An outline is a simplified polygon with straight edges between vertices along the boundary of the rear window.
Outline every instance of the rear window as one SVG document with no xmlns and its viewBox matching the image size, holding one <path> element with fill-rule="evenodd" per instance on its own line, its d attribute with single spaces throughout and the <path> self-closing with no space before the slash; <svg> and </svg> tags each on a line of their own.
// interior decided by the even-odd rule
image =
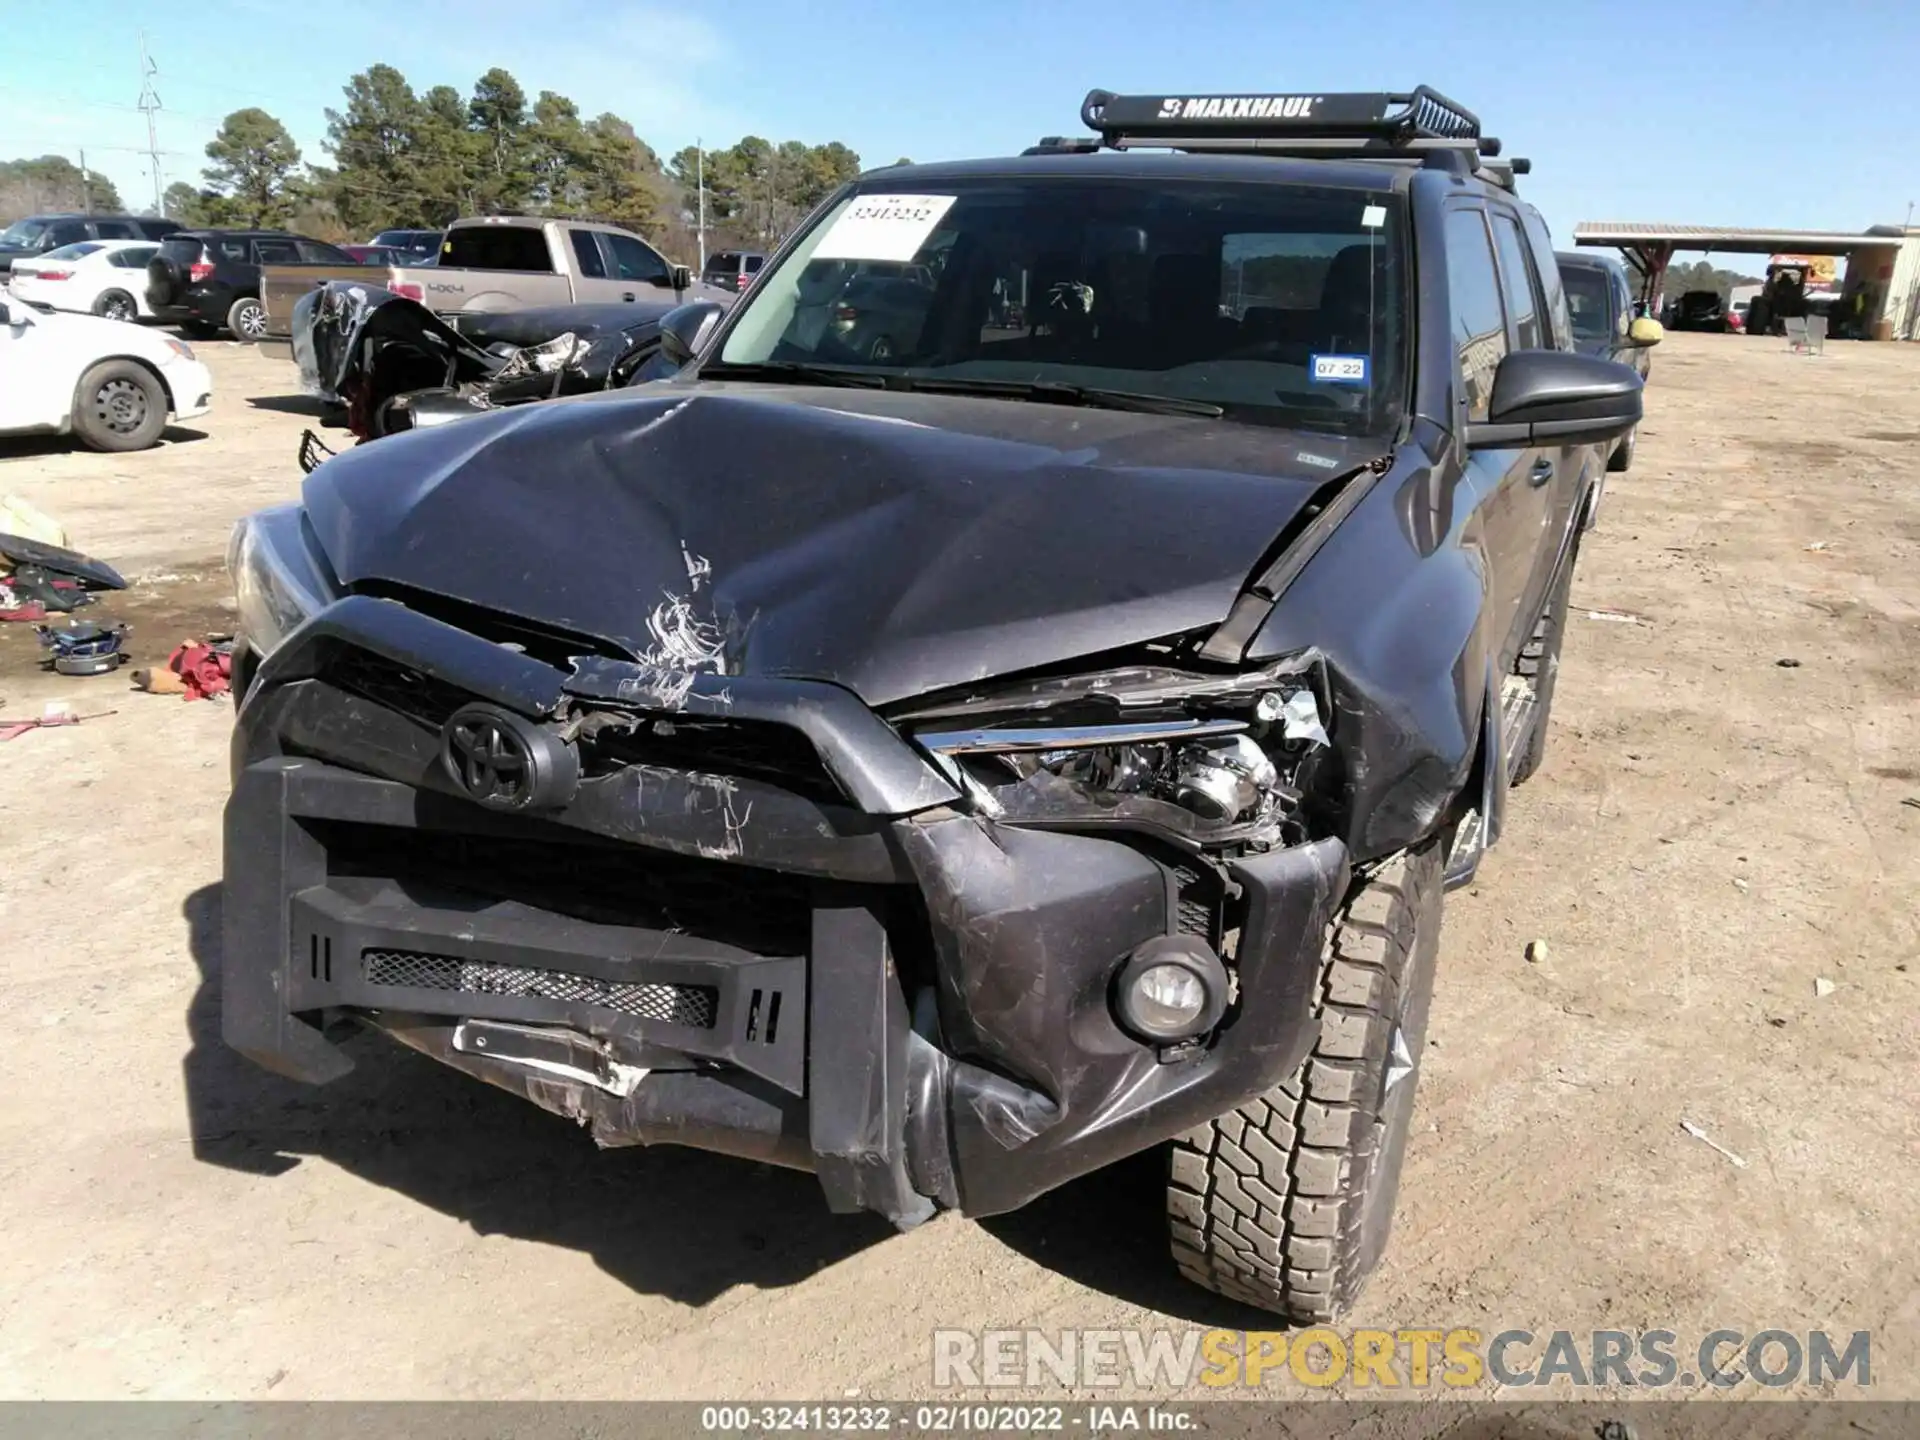
<svg viewBox="0 0 1920 1440">
<path fill-rule="evenodd" d="M 350 264 L 357 263 L 354 257 L 345 252 L 323 242 L 302 239 L 294 242 L 302 263 L 327 264 Z"/>
<path fill-rule="evenodd" d="M 451 231 L 443 244 L 439 264 L 449 267 L 509 271 L 525 273 L 553 273 L 553 265 L 544 231 L 538 228 L 517 226 L 474 226 Z"/>
<path fill-rule="evenodd" d="M 112 255 L 107 263 L 117 268 L 128 269 L 145 269 L 157 252 L 159 247 L 152 244 L 136 244 L 126 246 Z"/>
<path fill-rule="evenodd" d="M 304 258 L 291 239 L 271 238 L 262 238 L 254 241 L 254 261 L 260 265 L 298 263 Z"/>
<path fill-rule="evenodd" d="M 159 254 L 168 260 L 184 263 L 196 261 L 201 257 L 203 246 L 202 239 L 177 235 L 164 240 L 159 247 Z"/>
<path fill-rule="evenodd" d="M 1610 309 L 1610 286 L 1608 278 L 1604 273 L 1590 268 L 1569 266 L 1559 271 L 1565 283 L 1573 333 L 1580 340 L 1590 342 L 1609 339 L 1613 327 Z"/>
</svg>

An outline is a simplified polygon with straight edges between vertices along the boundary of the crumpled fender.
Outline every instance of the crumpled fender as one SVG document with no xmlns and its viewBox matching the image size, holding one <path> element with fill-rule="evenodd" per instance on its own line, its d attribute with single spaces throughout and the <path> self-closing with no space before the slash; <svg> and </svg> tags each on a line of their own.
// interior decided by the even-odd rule
<svg viewBox="0 0 1920 1440">
<path fill-rule="evenodd" d="M 292 316 L 293 345 L 304 388 L 308 393 L 344 397 L 350 393 L 364 359 L 363 342 L 372 338 L 400 341 L 428 353 L 443 353 L 449 360 L 448 384 L 491 376 L 505 362 L 465 338 L 423 305 L 377 285 L 334 280 L 298 298 Z"/>
</svg>

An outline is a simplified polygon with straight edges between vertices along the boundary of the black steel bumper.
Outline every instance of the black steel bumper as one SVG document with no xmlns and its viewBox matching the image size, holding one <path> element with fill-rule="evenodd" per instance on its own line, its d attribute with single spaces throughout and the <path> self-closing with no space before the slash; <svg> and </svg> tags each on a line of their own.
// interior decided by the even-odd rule
<svg viewBox="0 0 1920 1440">
<path fill-rule="evenodd" d="M 775 714 L 806 733 L 850 803 L 832 804 L 762 782 L 638 764 L 595 775 L 564 809 L 539 819 L 493 813 L 455 794 L 440 769 L 431 698 L 451 689 L 542 715 L 572 689 L 618 688 L 613 670 L 570 676 L 393 605 L 342 601 L 263 664 L 240 710 L 225 834 L 223 1029 L 228 1043 L 270 1070 L 316 1084 L 344 1075 L 353 1061 L 334 1041 L 339 1022 L 369 1023 L 450 1064 L 588 1125 L 603 1144 L 682 1143 L 815 1171 L 834 1210 L 870 1209 L 909 1224 L 941 1207 L 994 1214 L 1219 1114 L 1283 1079 L 1309 1050 L 1321 938 L 1348 881 L 1345 849 L 1333 839 L 1237 861 L 1213 922 L 1231 933 L 1238 997 L 1209 1045 L 1175 1056 L 1137 1042 L 1114 1024 L 1109 998 L 1114 971 L 1140 943 L 1183 927 L 1182 862 L 1136 837 L 998 827 L 941 804 L 939 775 L 852 697 L 825 687 L 731 680 L 730 714 Z M 432 651 L 432 681 L 411 701 L 350 686 L 335 662 L 349 654 L 409 666 Z"/>
</svg>

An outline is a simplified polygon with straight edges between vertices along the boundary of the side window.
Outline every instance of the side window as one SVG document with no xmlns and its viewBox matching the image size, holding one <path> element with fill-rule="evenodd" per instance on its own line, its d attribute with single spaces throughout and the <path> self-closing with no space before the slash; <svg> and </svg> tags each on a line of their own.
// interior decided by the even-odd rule
<svg viewBox="0 0 1920 1440">
<path fill-rule="evenodd" d="M 51 249 L 84 241 L 89 238 L 86 225 L 78 221 L 64 221 L 53 224 L 41 239 L 43 249 Z"/>
<path fill-rule="evenodd" d="M 115 253 L 109 260 L 112 267 L 133 270 L 144 270 L 159 250 L 159 246 L 148 244 L 128 247 Z"/>
<path fill-rule="evenodd" d="M 1506 214 L 1495 214 L 1492 218 L 1501 267 L 1502 287 L 1517 349 L 1545 348 L 1548 343 L 1539 312 L 1531 271 L 1517 224 Z"/>
<path fill-rule="evenodd" d="M 594 232 L 578 229 L 570 229 L 569 235 L 573 251 L 581 275 L 590 278 L 606 278 L 606 267 Z"/>
<path fill-rule="evenodd" d="M 450 230 L 443 244 L 440 264 L 448 268 L 490 269 L 523 273 L 554 273 L 554 263 L 544 228 L 537 226 L 480 224 Z"/>
<path fill-rule="evenodd" d="M 647 246 L 635 238 L 615 233 L 603 233 L 603 239 L 610 249 L 619 280 L 650 281 L 667 278 L 669 271 L 666 261 Z"/>
<path fill-rule="evenodd" d="M 750 274 L 757 273 L 762 267 L 765 256 L 753 255 L 746 258 L 745 267 L 746 273 Z"/>
<path fill-rule="evenodd" d="M 248 242 L 242 239 L 222 238 L 217 242 L 221 257 L 227 260 L 245 262 L 248 256 Z"/>
<path fill-rule="evenodd" d="M 1555 349 L 1572 349 L 1573 341 L 1569 305 L 1564 282 L 1555 256 L 1551 235 L 1539 212 L 1529 207 L 1523 210 L 1524 225 L 1544 294 L 1546 314 Z"/>
<path fill-rule="evenodd" d="M 265 238 L 254 241 L 254 262 L 261 265 L 294 264 L 300 262 L 301 257 L 292 240 L 273 238 Z"/>
<path fill-rule="evenodd" d="M 1470 421 L 1487 418 L 1495 372 L 1508 349 L 1499 283 L 1485 220 L 1478 210 L 1454 210 L 1447 217 L 1447 256 L 1449 299 L 1453 331 Z"/>
<path fill-rule="evenodd" d="M 96 233 L 100 239 L 131 239 L 140 238 L 134 225 L 124 221 L 102 220 L 95 223 Z"/>
</svg>

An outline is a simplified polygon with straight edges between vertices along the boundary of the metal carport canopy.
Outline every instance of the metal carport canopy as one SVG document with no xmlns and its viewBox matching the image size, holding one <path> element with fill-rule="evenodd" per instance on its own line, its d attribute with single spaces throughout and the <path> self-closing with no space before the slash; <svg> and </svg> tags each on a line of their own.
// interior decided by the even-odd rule
<svg viewBox="0 0 1920 1440">
<path fill-rule="evenodd" d="M 1848 256 L 1866 247 L 1898 247 L 1899 237 L 1855 233 L 1628 222 L 1580 222 L 1574 229 L 1575 246 L 1618 248 L 1641 274 L 1641 300 L 1651 306 L 1660 292 L 1668 263 L 1676 250 L 1698 250 L 1706 252 Z"/>
<path fill-rule="evenodd" d="M 1658 247 L 1716 252 L 1845 256 L 1864 247 L 1898 247 L 1899 236 L 1877 236 L 1859 233 L 1703 226 L 1674 224 L 1612 222 L 1580 222 L 1574 230 L 1575 245 L 1623 248 Z"/>
</svg>

